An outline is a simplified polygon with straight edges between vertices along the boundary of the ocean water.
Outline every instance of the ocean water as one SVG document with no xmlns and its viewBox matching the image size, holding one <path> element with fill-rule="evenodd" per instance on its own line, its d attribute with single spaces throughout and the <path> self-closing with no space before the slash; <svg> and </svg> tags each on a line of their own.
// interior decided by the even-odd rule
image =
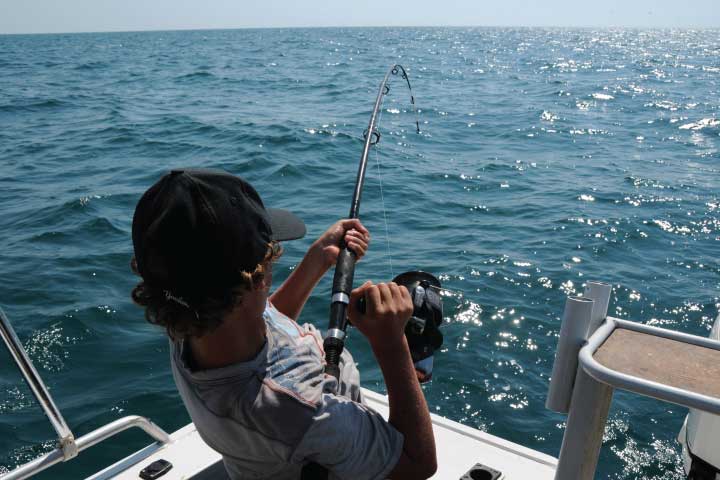
<svg viewBox="0 0 720 480">
<path fill-rule="evenodd" d="M 0 302 L 76 436 L 126 414 L 146 415 L 170 432 L 189 421 L 168 371 L 168 345 L 161 331 L 146 323 L 128 295 L 137 280 L 129 270 L 131 217 L 140 194 L 164 172 L 179 165 L 222 168 L 251 180 L 269 205 L 291 209 L 307 221 L 309 236 L 288 244 L 276 270 L 276 282 L 286 277 L 313 239 L 348 211 L 365 129 L 381 77 L 395 61 L 407 67 L 419 109 L 421 133 L 416 135 L 406 87 L 395 77 L 380 120 L 381 142 L 372 154 L 360 215 L 374 236 L 369 255 L 359 264 L 355 280 L 386 280 L 405 270 L 422 269 L 436 274 L 450 290 L 446 298 L 445 346 L 436 358 L 435 378 L 423 388 L 433 412 L 555 456 L 562 440 L 564 417 L 545 410 L 544 404 L 564 301 L 591 279 L 613 283 L 610 311 L 614 316 L 706 336 L 720 304 L 720 166 L 720 30 L 597 30 L 458 28 L 361 28 L 201 31 L 60 35 L 0 36 Z M 687 410 L 619 392 L 615 397 L 602 450 L 598 479 L 680 479 L 681 462 L 675 438 Z M 4 350 L 0 354 L 0 466 L 8 470 L 53 447 L 53 431 Z M 149 443 L 146 436 L 132 431 L 40 476 L 55 479 L 79 479 Z M 382 378 L 365 341 L 353 331 L 348 342 L 368 388 L 383 391 Z M 328 274 L 308 303 L 300 320 L 326 327 L 330 279 Z"/>
</svg>

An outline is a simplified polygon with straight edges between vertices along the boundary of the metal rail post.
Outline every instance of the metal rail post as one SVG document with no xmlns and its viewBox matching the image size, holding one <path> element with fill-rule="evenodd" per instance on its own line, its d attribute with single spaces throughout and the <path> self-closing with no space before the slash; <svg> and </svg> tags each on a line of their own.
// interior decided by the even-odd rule
<svg viewBox="0 0 720 480">
<path fill-rule="evenodd" d="M 103 426 L 83 436 L 76 440 L 27 354 L 4 312 L 0 308 L 0 337 L 4 342 L 34 395 L 58 434 L 58 448 L 27 463 L 18 467 L 10 472 L 0 475 L 0 480 L 22 480 L 28 478 L 45 469 L 62 461 L 67 461 L 77 456 L 78 452 L 94 445 L 126 429 L 136 427 L 140 428 L 157 441 L 164 444 L 171 442 L 171 437 L 159 427 L 144 417 L 136 416 L 127 416 Z"/>
<path fill-rule="evenodd" d="M 58 435 L 58 443 L 64 455 L 64 459 L 68 460 L 76 456 L 78 452 L 74 437 L 60 411 L 55 404 L 48 390 L 33 365 L 4 312 L 0 308 L 0 335 L 28 385 L 53 426 Z"/>
<path fill-rule="evenodd" d="M 584 297 L 594 300 L 593 310 L 588 331 L 587 338 L 591 336 L 605 319 L 607 314 L 612 286 L 603 282 L 590 281 L 586 285 L 584 293 Z"/>
<path fill-rule="evenodd" d="M 556 354 L 546 401 L 546 408 L 561 413 L 567 413 L 570 407 L 571 398 L 578 365 L 578 354 L 588 337 L 588 330 L 591 322 L 594 302 L 590 299 L 583 297 L 568 297 L 566 304 L 561 326 Z"/>
<path fill-rule="evenodd" d="M 613 388 L 590 377 L 583 369 L 579 367 L 575 380 L 567 423 L 554 480 L 592 480 L 595 474 L 607 418 L 613 394 Z M 592 330 L 587 335 L 591 335 L 606 317 L 611 289 L 611 285 L 600 283 L 588 283 L 585 293 L 586 297 L 592 300 L 595 307 L 592 312 Z"/>
</svg>

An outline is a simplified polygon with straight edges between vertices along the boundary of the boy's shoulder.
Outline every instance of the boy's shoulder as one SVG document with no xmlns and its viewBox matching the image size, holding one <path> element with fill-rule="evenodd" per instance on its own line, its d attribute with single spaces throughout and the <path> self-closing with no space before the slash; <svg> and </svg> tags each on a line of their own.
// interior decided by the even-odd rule
<svg viewBox="0 0 720 480">
<path fill-rule="evenodd" d="M 332 377 L 327 376 L 324 371 L 325 360 L 320 333 L 310 324 L 300 325 L 292 319 L 286 316 L 277 309 L 269 302 L 264 314 L 266 320 L 268 349 L 267 354 L 267 363 L 264 374 L 263 383 L 273 390 L 284 393 L 313 408 L 317 406 L 324 392 L 332 391 L 330 383 L 334 383 Z"/>
</svg>

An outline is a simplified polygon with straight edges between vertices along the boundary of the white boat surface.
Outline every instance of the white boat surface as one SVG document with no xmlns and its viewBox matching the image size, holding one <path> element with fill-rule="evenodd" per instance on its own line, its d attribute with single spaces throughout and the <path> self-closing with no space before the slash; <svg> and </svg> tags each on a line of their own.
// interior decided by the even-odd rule
<svg viewBox="0 0 720 480">
<path fill-rule="evenodd" d="M 557 462 L 555 458 L 437 415 L 431 414 L 436 443 L 438 462 L 438 472 L 431 478 L 440 479 L 460 479 L 479 463 L 501 473 L 500 480 L 553 480 Z M 169 461 L 174 467 L 160 478 L 164 480 L 186 480 L 227 479 L 220 455 L 203 442 L 192 423 L 171 434 L 171 442 L 164 445 L 153 444 L 138 452 L 91 476 L 86 480 L 137 480 L 141 470 L 157 460 L 162 459 Z M 363 388 L 363 394 L 369 406 L 387 418 L 389 413 L 387 397 Z M 478 471 L 467 479 L 491 480 L 495 476 L 489 473 Z"/>
</svg>

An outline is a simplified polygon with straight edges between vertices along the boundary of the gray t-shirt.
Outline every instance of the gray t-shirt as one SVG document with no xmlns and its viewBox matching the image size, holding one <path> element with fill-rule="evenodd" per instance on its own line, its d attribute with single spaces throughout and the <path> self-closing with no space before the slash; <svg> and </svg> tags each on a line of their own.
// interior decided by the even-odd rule
<svg viewBox="0 0 720 480">
<path fill-rule="evenodd" d="M 190 352 L 184 342 L 172 342 L 172 369 L 176 384 L 187 409 L 199 433 L 205 442 L 222 455 L 227 471 L 231 479 L 298 479 L 303 465 L 312 461 L 324 466 L 330 471 L 330 479 L 384 479 L 396 464 L 402 451 L 403 436 L 376 412 L 363 404 L 359 382 L 359 374 L 350 354 L 344 352 L 341 362 L 340 385 L 335 378 L 324 373 L 324 355 L 321 336 L 311 324 L 299 325 L 268 303 L 264 313 L 267 330 L 266 343 L 258 355 L 250 361 L 210 370 L 193 370 Z"/>
</svg>

